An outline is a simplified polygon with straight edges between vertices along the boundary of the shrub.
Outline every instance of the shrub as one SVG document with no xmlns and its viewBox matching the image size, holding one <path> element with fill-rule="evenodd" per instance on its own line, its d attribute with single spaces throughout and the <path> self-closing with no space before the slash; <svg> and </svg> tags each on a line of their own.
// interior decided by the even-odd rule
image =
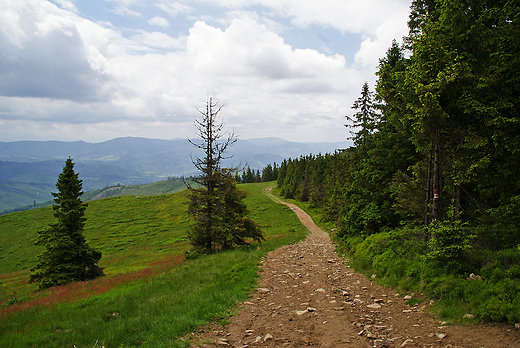
<svg viewBox="0 0 520 348">
<path fill-rule="evenodd" d="M 440 222 L 430 225 L 429 230 L 431 238 L 428 242 L 428 246 L 430 250 L 426 257 L 433 262 L 449 271 L 462 272 L 464 262 L 467 257 L 467 251 L 471 248 L 470 241 L 474 236 L 469 233 L 469 230 L 462 221 L 458 220 L 446 221 Z"/>
</svg>

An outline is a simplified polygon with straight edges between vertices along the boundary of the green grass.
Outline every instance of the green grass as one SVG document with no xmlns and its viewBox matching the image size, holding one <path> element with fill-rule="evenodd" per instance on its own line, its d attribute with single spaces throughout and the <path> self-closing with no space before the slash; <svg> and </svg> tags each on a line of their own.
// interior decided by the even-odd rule
<svg viewBox="0 0 520 348">
<path fill-rule="evenodd" d="M 8 182 L 0 183 L 0 212 L 8 211 L 16 207 L 28 206 L 33 206 L 35 199 L 38 204 L 50 200 L 53 198 L 50 192 L 54 189 L 54 182 L 38 183 Z"/>
<path fill-rule="evenodd" d="M 27 248 L 34 256 L 40 251 L 30 244 L 36 235 L 36 229 L 52 220 L 52 210 L 42 209 L 0 217 L 0 242 L 14 240 L 0 251 L 0 256 L 14 258 L 17 262 L 1 263 L 3 284 L 0 303 L 12 298 L 13 291 L 17 291 L 15 298 L 27 298 L 0 309 L 0 346 L 17 347 L 97 347 L 173 347 L 186 345 L 180 338 L 212 320 L 225 320 L 233 310 L 237 302 L 246 298 L 256 285 L 259 261 L 267 252 L 283 245 L 301 240 L 308 233 L 289 208 L 272 201 L 261 192 L 273 183 L 240 185 L 250 193 L 246 199 L 253 219 L 261 225 L 267 239 L 262 245 L 254 244 L 234 250 L 180 262 L 180 255 L 190 247 L 186 241 L 187 219 L 185 212 L 185 193 L 147 197 L 119 197 L 89 203 L 85 234 L 91 245 L 103 251 L 102 265 L 107 275 L 94 281 L 53 288 L 34 294 L 31 288 L 17 283 L 27 279 L 27 270 L 33 263 Z M 13 234 L 23 236 L 20 240 L 13 238 Z"/>
<path fill-rule="evenodd" d="M 88 192 L 83 196 L 85 201 L 95 199 L 101 199 L 113 197 L 135 195 L 146 196 L 159 195 L 179 192 L 185 189 L 186 187 L 182 179 L 172 178 L 172 179 L 160 181 L 148 184 L 136 185 L 123 185 L 108 187 Z"/>
</svg>

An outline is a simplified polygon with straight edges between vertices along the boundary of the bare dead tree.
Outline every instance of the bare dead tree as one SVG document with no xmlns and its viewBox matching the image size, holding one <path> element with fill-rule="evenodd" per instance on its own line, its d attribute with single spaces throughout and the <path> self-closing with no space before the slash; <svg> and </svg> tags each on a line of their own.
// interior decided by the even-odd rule
<svg viewBox="0 0 520 348">
<path fill-rule="evenodd" d="M 194 165 L 201 174 L 192 180 L 202 186 L 198 189 L 190 188 L 188 211 L 193 223 L 188 234 L 190 242 L 197 251 L 212 252 L 222 249 L 227 249 L 237 245 L 246 244 L 245 239 L 249 238 L 259 242 L 264 239 L 263 235 L 258 225 L 247 217 L 249 213 L 243 199 L 246 195 L 236 187 L 233 174 L 237 168 L 226 169 L 221 167 L 222 160 L 233 156 L 225 157 L 226 149 L 237 141 L 237 137 L 234 132 L 229 133 L 224 130 L 224 124 L 218 119 L 223 106 L 219 106 L 218 100 L 214 98 L 208 98 L 205 110 L 198 110 L 203 118 L 194 121 L 201 141 L 189 140 L 191 144 L 200 149 L 204 152 L 204 157 L 191 159 Z"/>
<path fill-rule="evenodd" d="M 206 103 L 206 110 L 198 110 L 202 116 L 201 120 L 195 119 L 195 125 L 199 137 L 203 142 L 197 142 L 191 139 L 188 139 L 190 143 L 204 152 L 204 158 L 192 158 L 192 162 L 197 169 L 202 174 L 198 177 L 194 178 L 195 182 L 207 188 L 210 193 L 216 188 L 216 175 L 220 170 L 221 160 L 233 157 L 223 157 L 229 146 L 235 143 L 238 139 L 234 132 L 231 133 L 224 131 L 224 123 L 219 120 L 223 105 L 220 105 L 217 99 L 209 97 Z"/>
</svg>

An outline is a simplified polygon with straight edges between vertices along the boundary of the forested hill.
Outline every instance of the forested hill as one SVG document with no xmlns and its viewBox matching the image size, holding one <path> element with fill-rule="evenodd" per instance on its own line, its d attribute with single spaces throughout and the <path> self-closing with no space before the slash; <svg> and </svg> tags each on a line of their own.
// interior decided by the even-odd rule
<svg viewBox="0 0 520 348">
<path fill-rule="evenodd" d="M 356 127 L 352 135 L 356 147 L 330 155 L 310 156 L 285 162 L 280 167 L 278 182 L 284 196 L 310 202 L 312 206 L 321 207 L 326 218 L 337 223 L 339 240 L 363 261 L 363 267 L 371 267 L 382 276 L 394 276 L 394 281 L 441 298 L 452 296 L 466 303 L 473 302 L 477 316 L 487 320 L 520 321 L 520 99 L 520 5 L 516 2 L 496 1 L 466 2 L 415 0 L 409 22 L 410 32 L 404 47 L 394 42 L 380 62 L 374 92 L 365 84 L 353 106 L 354 112 L 350 119 Z M 477 279 L 478 283 L 468 283 L 466 279 Z"/>
<path fill-rule="evenodd" d="M 198 150 L 185 139 L 166 140 L 129 137 L 125 137 L 99 143 L 48 141 L 32 141 L 0 142 L 0 161 L 27 163 L 58 160 L 65 161 L 70 155 L 76 163 L 103 163 L 126 169 L 152 173 L 159 177 L 191 175 L 196 171 L 191 162 L 190 154 L 198 155 Z M 281 162 L 284 158 L 297 157 L 311 153 L 317 154 L 331 152 L 339 148 L 346 148 L 352 145 L 351 141 L 332 143 L 306 143 L 292 142 L 277 138 L 260 138 L 244 140 L 240 139 L 229 151 L 233 157 L 223 164 L 227 166 L 248 165 L 255 169 L 260 169 L 273 162 Z"/>
<path fill-rule="evenodd" d="M 185 139 L 164 140 L 127 137 L 115 139 L 100 143 L 45 141 L 0 142 L 0 212 L 52 200 L 51 193 L 55 188 L 56 179 L 68 157 L 72 157 L 82 180 L 84 190 L 89 191 L 120 184 L 125 185 L 145 184 L 164 180 L 168 178 L 193 175 L 196 171 L 191 161 L 190 155 L 199 155 L 196 148 Z M 353 143 L 349 141 L 337 143 L 301 143 L 291 142 L 276 138 L 264 138 L 260 139 L 239 140 L 231 149 L 229 155 L 235 155 L 223 163 L 224 166 L 249 166 L 254 169 L 263 169 L 267 164 L 280 163 L 284 158 L 297 157 L 307 154 L 332 152 L 336 149 L 349 147 Z"/>
</svg>

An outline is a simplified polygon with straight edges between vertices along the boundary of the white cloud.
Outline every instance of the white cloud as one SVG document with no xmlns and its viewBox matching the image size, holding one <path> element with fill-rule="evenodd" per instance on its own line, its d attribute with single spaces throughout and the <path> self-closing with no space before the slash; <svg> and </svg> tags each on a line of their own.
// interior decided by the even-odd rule
<svg viewBox="0 0 520 348">
<path fill-rule="evenodd" d="M 356 0 L 323 0 L 319 1 L 313 0 L 199 0 L 203 2 L 226 7 L 234 10 L 239 9 L 245 9 L 255 5 L 263 6 L 273 11 L 277 16 L 289 18 L 294 26 L 305 27 L 312 25 L 334 28 L 344 33 L 355 33 L 364 36 L 364 43 L 356 57 L 356 62 L 363 66 L 374 66 L 374 61 L 377 65 L 377 57 L 383 56 L 393 39 L 400 41 L 402 37 L 407 34 L 407 22 L 411 0 L 386 1 L 382 0 L 366 0 L 362 1 Z"/>
<path fill-rule="evenodd" d="M 180 14 L 186 14 L 194 11 L 193 7 L 179 2 L 161 2 L 155 5 L 172 17 L 176 17 Z"/>
<path fill-rule="evenodd" d="M 138 18 L 143 17 L 141 13 L 134 10 L 130 9 L 131 6 L 140 5 L 141 5 L 142 1 L 143 0 L 106 0 L 107 2 L 115 4 L 115 7 L 110 10 L 110 12 L 123 17 L 134 17 Z"/>
<path fill-rule="evenodd" d="M 161 48 L 174 48 L 179 49 L 185 47 L 185 42 L 186 38 L 182 37 L 178 38 L 173 38 L 166 34 L 159 32 L 145 32 L 143 31 L 138 34 L 132 36 L 132 40 L 134 40 L 142 44 L 150 47 Z"/>
<path fill-rule="evenodd" d="M 374 63 L 386 50 L 402 24 L 400 19 L 390 20 L 371 18 L 368 14 L 349 13 L 344 6 L 356 4 L 350 1 L 337 2 L 321 1 L 322 9 L 315 1 L 259 0 L 253 4 L 267 6 L 266 11 L 255 11 L 247 5 L 253 3 L 240 0 L 223 2 L 230 9 L 218 22 L 194 22 L 186 36 L 173 37 L 159 31 L 125 30 L 124 35 L 111 23 L 91 21 L 42 0 L 5 0 L 0 6 L 0 138 L 30 136 L 34 139 L 44 133 L 50 138 L 66 137 L 94 141 L 127 135 L 160 138 L 186 137 L 192 130 L 193 119 L 198 116 L 196 108 L 203 107 L 207 95 L 218 97 L 224 104 L 223 117 L 229 127 L 235 129 L 242 138 L 274 136 L 301 141 L 337 141 L 349 136 L 343 125 L 353 101 L 358 97 L 362 82 L 373 79 Z M 296 49 L 287 44 L 281 36 L 288 22 L 278 22 L 270 10 L 300 26 L 314 24 L 362 33 L 365 39 L 356 57 L 356 67 L 348 67 L 346 58 L 338 54 L 322 54 L 313 49 Z M 171 17 L 193 14 L 192 2 L 155 4 Z M 112 0 L 114 6 L 125 11 L 139 10 L 148 2 L 135 0 Z M 147 23 L 169 29 L 176 24 L 156 15 Z M 199 0 L 198 5 L 216 2 Z M 369 9 L 375 6 L 375 0 L 368 2 Z M 373 16 L 381 16 L 378 9 Z"/>
<path fill-rule="evenodd" d="M 4 14 L 2 19 L 6 19 L 0 31 L 0 51 L 5 53 L 0 56 L 0 94 L 10 96 L 51 98 L 84 101 L 92 101 L 101 99 L 102 84 L 105 78 L 92 69 L 89 62 L 87 50 L 80 34 L 74 22 L 74 16 L 70 12 L 59 9 L 50 3 L 32 0 L 23 2 L 9 3 L 5 13 L 0 6 L 0 12 Z"/>
<path fill-rule="evenodd" d="M 126 7 L 117 7 L 110 11 L 117 15 L 124 17 L 142 17 L 142 15 L 141 13 L 134 10 L 132 10 Z"/>
<path fill-rule="evenodd" d="M 53 0 L 52 2 L 56 3 L 57 4 L 62 8 L 69 11 L 76 12 L 77 12 L 76 6 L 75 5 L 72 1 L 64 0 Z"/>
<path fill-rule="evenodd" d="M 169 25 L 169 24 L 168 20 L 163 17 L 157 16 L 156 16 L 152 18 L 146 22 L 150 25 L 154 26 L 158 26 L 166 29 Z"/>
</svg>

